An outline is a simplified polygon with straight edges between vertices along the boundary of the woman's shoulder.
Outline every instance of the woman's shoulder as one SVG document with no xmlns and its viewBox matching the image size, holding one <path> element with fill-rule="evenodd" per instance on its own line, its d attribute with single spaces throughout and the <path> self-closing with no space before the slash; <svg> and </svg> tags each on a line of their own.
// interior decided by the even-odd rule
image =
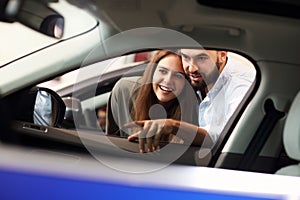
<svg viewBox="0 0 300 200">
<path fill-rule="evenodd" d="M 114 90 L 119 90 L 121 89 L 122 91 L 127 90 L 131 90 L 133 86 L 134 87 L 137 84 L 139 84 L 139 78 L 140 80 L 141 76 L 133 76 L 131 77 L 124 77 L 118 80 L 114 87 Z"/>
<path fill-rule="evenodd" d="M 140 81 L 138 80 L 142 77 L 140 76 L 133 76 L 129 77 L 123 77 L 120 79 L 119 79 L 117 83 L 121 84 L 119 83 L 125 84 L 123 83 L 128 84 L 134 84 L 138 82 Z"/>
</svg>

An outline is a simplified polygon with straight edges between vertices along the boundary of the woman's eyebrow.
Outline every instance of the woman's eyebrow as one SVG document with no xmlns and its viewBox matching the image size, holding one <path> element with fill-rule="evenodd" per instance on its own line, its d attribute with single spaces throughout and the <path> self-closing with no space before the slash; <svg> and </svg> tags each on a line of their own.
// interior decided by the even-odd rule
<svg viewBox="0 0 300 200">
<path fill-rule="evenodd" d="M 162 69 L 170 71 L 170 69 L 166 67 L 165 67 L 162 65 L 158 65 L 158 68 L 162 68 Z"/>
<path fill-rule="evenodd" d="M 158 67 L 168 71 L 171 71 L 173 73 L 179 73 L 183 75 L 185 75 L 185 73 L 183 72 L 170 69 L 163 66 L 158 66 Z"/>
</svg>

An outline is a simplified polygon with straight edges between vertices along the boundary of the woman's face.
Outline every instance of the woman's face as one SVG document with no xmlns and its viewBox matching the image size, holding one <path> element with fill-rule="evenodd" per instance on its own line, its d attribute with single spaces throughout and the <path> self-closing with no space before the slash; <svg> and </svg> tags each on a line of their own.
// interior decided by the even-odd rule
<svg viewBox="0 0 300 200">
<path fill-rule="evenodd" d="M 178 56 L 170 54 L 165 57 L 161 60 L 159 62 L 155 71 L 154 72 L 153 76 L 152 85 L 154 92 L 159 101 L 165 103 L 175 98 L 180 95 L 181 92 L 184 87 L 185 81 L 185 76 L 184 71 L 182 65 L 181 58 Z"/>
</svg>

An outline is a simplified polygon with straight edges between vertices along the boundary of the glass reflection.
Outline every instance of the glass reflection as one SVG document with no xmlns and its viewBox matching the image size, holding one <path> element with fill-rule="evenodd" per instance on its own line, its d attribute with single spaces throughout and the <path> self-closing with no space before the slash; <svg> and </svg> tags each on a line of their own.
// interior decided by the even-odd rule
<svg viewBox="0 0 300 200">
<path fill-rule="evenodd" d="M 34 123 L 37 124 L 46 126 L 50 126 L 52 122 L 51 123 L 52 115 L 52 103 L 51 94 L 50 94 L 45 91 L 38 90 L 37 94 L 34 109 L 33 120 L 34 118 Z"/>
</svg>

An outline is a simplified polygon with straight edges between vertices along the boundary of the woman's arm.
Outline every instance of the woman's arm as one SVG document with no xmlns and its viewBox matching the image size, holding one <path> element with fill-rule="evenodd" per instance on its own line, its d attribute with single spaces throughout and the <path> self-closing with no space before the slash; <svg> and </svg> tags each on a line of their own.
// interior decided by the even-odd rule
<svg viewBox="0 0 300 200">
<path fill-rule="evenodd" d="M 145 139 L 147 142 L 147 151 L 150 152 L 159 149 L 159 142 L 162 136 L 166 134 L 173 134 L 183 139 L 185 144 L 202 145 L 204 140 L 206 145 L 212 145 L 212 141 L 206 130 L 202 128 L 192 124 L 182 121 L 171 119 L 159 119 L 155 120 L 149 120 L 137 121 L 127 124 L 123 127 L 130 128 L 139 126 L 140 130 L 134 134 L 128 137 L 128 140 L 131 141 L 139 138 L 140 152 L 145 152 Z"/>
</svg>

